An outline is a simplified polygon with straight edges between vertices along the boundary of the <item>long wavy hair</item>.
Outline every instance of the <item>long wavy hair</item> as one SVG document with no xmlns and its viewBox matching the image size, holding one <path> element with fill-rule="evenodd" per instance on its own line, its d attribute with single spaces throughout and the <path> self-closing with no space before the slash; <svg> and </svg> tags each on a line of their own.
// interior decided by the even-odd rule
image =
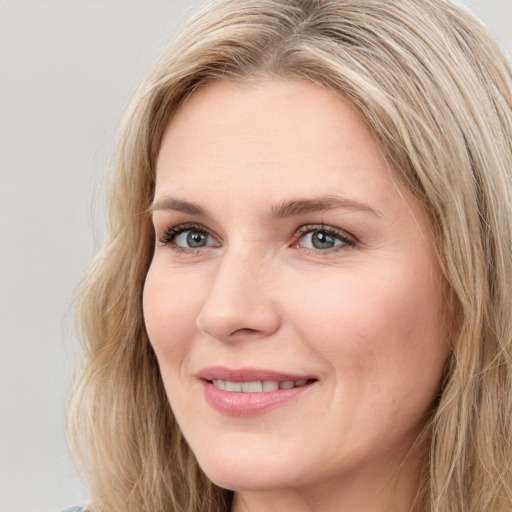
<svg viewBox="0 0 512 512">
<path fill-rule="evenodd" d="M 181 30 L 136 94 L 122 125 L 115 154 L 109 200 L 109 243 L 94 261 L 82 284 L 78 306 L 78 326 L 83 346 L 83 360 L 69 404 L 68 434 L 77 459 L 91 490 L 91 512 L 229 512 L 232 492 L 216 487 L 203 474 L 176 424 L 162 385 L 157 362 L 145 330 L 141 301 L 144 279 L 152 257 L 154 236 L 147 210 L 153 199 L 156 161 L 163 130 L 176 111 L 196 89 L 216 80 L 239 81 L 292 77 L 308 80 L 351 101 L 365 118 L 394 169 L 398 180 L 423 204 L 432 224 L 438 257 L 451 291 L 450 304 L 453 319 L 452 352 L 435 410 L 424 434 L 431 447 L 417 499 L 421 512 L 503 512 L 512 510 L 512 73 L 508 62 L 488 31 L 469 13 L 446 0 L 222 0 L 209 3 Z"/>
</svg>

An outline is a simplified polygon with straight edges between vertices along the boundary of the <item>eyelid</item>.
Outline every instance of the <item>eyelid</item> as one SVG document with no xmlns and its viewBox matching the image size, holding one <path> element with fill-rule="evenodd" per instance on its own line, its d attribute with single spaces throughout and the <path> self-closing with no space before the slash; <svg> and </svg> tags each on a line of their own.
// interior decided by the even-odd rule
<svg viewBox="0 0 512 512">
<path fill-rule="evenodd" d="M 198 248 L 189 248 L 181 247 L 173 243 L 176 238 L 181 234 L 188 231 L 195 231 L 206 234 L 218 244 L 218 237 L 203 225 L 196 223 L 182 223 L 184 224 L 172 225 L 164 229 L 161 234 L 157 235 L 157 240 L 160 246 L 164 247 L 172 245 L 172 248 L 178 252 L 188 252 L 200 250 L 206 247 L 212 247 L 211 245 Z"/>
<path fill-rule="evenodd" d="M 325 255 L 334 252 L 345 250 L 354 246 L 357 241 L 355 237 L 346 231 L 333 226 L 322 224 L 308 224 L 302 226 L 296 230 L 289 245 L 290 248 L 298 249 L 315 254 L 321 254 Z M 176 225 L 172 225 L 164 229 L 161 234 L 157 234 L 157 242 L 163 247 L 172 246 L 172 249 L 177 252 L 194 253 L 208 248 L 221 246 L 218 236 L 202 224 L 190 222 Z M 301 247 L 299 243 L 306 235 L 316 231 L 323 232 L 338 239 L 341 243 L 330 248 L 324 249 Z M 205 234 L 213 240 L 215 244 L 196 248 L 192 247 L 182 247 L 172 242 L 180 235 L 188 231 L 196 231 Z"/>
<path fill-rule="evenodd" d="M 346 231 L 336 227 L 323 224 L 311 224 L 302 226 L 297 230 L 293 238 L 292 247 L 297 248 L 319 254 L 325 254 L 342 250 L 352 247 L 356 244 L 356 238 Z M 322 232 L 335 237 L 343 243 L 328 249 L 312 249 L 298 246 L 299 241 L 305 237 L 306 235 L 315 231 Z"/>
</svg>

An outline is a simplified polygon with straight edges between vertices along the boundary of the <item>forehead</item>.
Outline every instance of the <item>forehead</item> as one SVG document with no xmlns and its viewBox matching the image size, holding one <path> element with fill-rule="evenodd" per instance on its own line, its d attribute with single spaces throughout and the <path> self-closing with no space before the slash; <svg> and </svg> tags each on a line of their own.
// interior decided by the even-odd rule
<svg viewBox="0 0 512 512">
<path fill-rule="evenodd" d="M 389 167 L 375 138 L 359 112 L 347 101 L 307 81 L 295 80 L 267 81 L 256 84 L 214 82 L 195 92 L 170 121 L 164 134 L 157 164 L 157 195 L 165 189 L 186 189 L 206 180 L 211 186 L 222 185 L 225 189 L 256 190 L 266 179 L 275 182 L 275 193 L 285 185 L 291 192 L 296 184 L 307 184 L 312 193 L 326 193 L 325 187 L 354 192 L 390 185 Z"/>
<path fill-rule="evenodd" d="M 327 91 L 308 81 L 295 79 L 277 80 L 268 79 L 257 83 L 238 83 L 219 81 L 211 83 L 193 93 L 171 119 L 165 131 L 163 141 L 172 138 L 176 144 L 182 145 L 197 144 L 200 139 L 205 145 L 217 141 L 225 134 L 231 135 L 230 139 L 223 142 L 227 144 L 231 141 L 236 145 L 245 140 L 255 146 L 259 140 L 268 143 L 271 138 L 281 145 L 287 144 L 296 146 L 300 143 L 309 142 L 317 142 L 320 137 L 325 144 L 333 143 L 338 146 L 347 142 L 351 147 L 355 143 L 365 145 L 366 152 L 372 146 L 376 146 L 376 141 L 359 112 L 345 99 Z"/>
</svg>

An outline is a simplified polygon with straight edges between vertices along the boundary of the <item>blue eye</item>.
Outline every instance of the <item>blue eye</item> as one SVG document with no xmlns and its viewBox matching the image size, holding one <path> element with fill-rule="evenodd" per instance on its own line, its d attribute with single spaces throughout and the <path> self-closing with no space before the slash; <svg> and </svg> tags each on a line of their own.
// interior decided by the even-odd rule
<svg viewBox="0 0 512 512">
<path fill-rule="evenodd" d="M 174 238 L 174 242 L 178 247 L 185 248 L 194 248 L 207 247 L 210 236 L 207 233 L 195 230 L 188 230 L 182 232 Z"/>
<path fill-rule="evenodd" d="M 354 244 L 354 240 L 346 233 L 338 229 L 326 226 L 319 227 L 311 226 L 304 226 L 300 231 L 301 236 L 297 244 L 299 247 L 319 251 L 328 251 L 334 249 L 341 248 L 345 246 L 352 247 Z"/>
<path fill-rule="evenodd" d="M 295 237 L 294 247 L 314 251 L 327 253 L 333 251 L 341 250 L 355 245 L 355 241 L 353 237 L 344 231 L 330 226 L 312 226 L 310 225 L 301 227 Z M 159 242 L 161 246 L 170 246 L 176 251 L 191 251 L 198 250 L 209 247 L 220 247 L 219 243 L 202 225 L 188 224 L 184 224 L 168 228 L 160 237 Z"/>
<path fill-rule="evenodd" d="M 160 239 L 160 244 L 164 246 L 169 245 L 173 246 L 177 250 L 189 250 L 200 249 L 206 247 L 210 247 L 218 245 L 214 238 L 202 227 L 188 224 L 172 227 L 166 230 Z"/>
<path fill-rule="evenodd" d="M 320 250 L 329 249 L 341 245 L 341 241 L 332 235 L 321 231 L 313 231 L 304 236 L 302 240 L 300 245 Z"/>
</svg>

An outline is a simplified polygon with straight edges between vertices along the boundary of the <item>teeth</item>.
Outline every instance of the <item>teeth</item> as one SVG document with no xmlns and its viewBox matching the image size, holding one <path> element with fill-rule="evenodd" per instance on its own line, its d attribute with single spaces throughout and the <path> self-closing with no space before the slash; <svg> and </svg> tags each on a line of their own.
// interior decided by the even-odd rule
<svg viewBox="0 0 512 512">
<path fill-rule="evenodd" d="M 234 382 L 226 381 L 225 384 L 225 389 L 226 391 L 235 392 L 241 392 L 242 390 L 242 384 L 239 382 Z"/>
<path fill-rule="evenodd" d="M 263 383 L 263 391 L 267 392 L 279 390 L 279 382 L 277 381 L 266 381 L 264 382 Z"/>
<path fill-rule="evenodd" d="M 241 388 L 242 392 L 247 392 L 245 393 L 252 392 L 261 392 L 263 389 L 263 383 L 261 382 L 244 382 L 242 383 L 241 384 Z"/>
<path fill-rule="evenodd" d="M 295 381 L 264 381 L 242 382 L 235 382 L 219 380 L 212 380 L 212 384 L 219 389 L 231 392 L 240 392 L 249 393 L 268 392 L 276 391 L 279 389 L 285 390 L 294 388 L 295 387 L 301 387 L 307 384 L 307 380 L 305 379 Z"/>
<path fill-rule="evenodd" d="M 224 390 L 226 389 L 226 382 L 221 380 L 213 380 L 213 385 L 218 388 Z"/>
</svg>

